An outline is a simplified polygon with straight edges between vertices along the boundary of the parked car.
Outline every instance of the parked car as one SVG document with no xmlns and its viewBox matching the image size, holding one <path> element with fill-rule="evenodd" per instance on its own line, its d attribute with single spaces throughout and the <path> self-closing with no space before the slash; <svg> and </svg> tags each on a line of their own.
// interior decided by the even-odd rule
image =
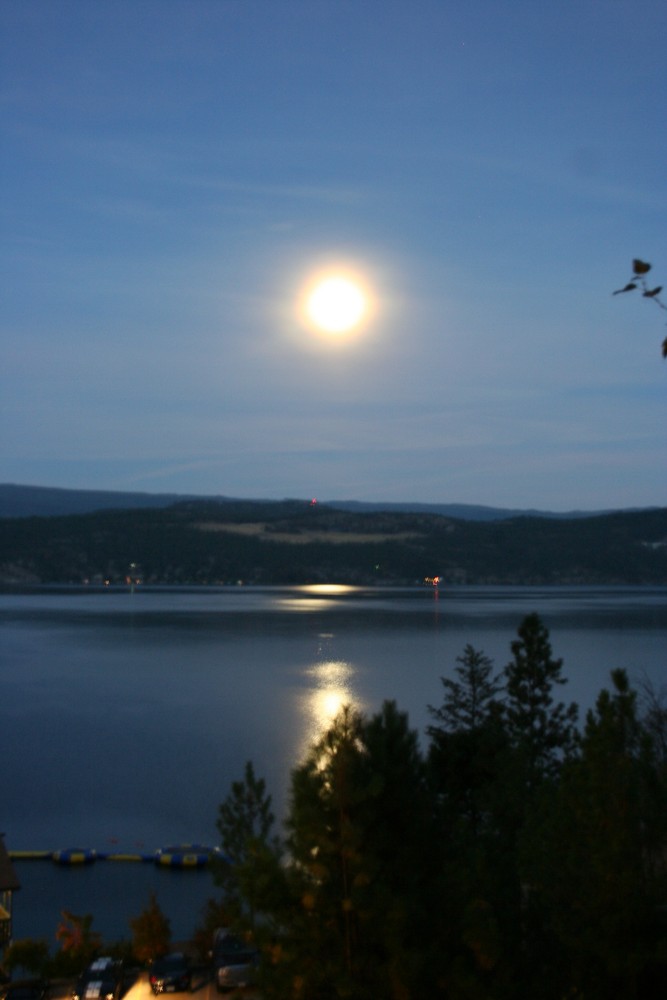
<svg viewBox="0 0 667 1000">
<path fill-rule="evenodd" d="M 72 1000 L 119 1000 L 122 990 L 122 964 L 108 956 L 102 956 L 91 963 L 79 979 L 72 993 Z"/>
<path fill-rule="evenodd" d="M 238 937 L 232 934 L 226 929 L 220 929 L 215 932 L 212 956 L 214 969 L 214 978 L 218 992 L 223 992 L 252 985 L 256 980 L 259 957 L 258 951 L 250 946 Z"/>
<path fill-rule="evenodd" d="M 5 1000 L 42 1000 L 46 996 L 47 988 L 47 984 L 44 980 L 32 978 L 3 982 L 0 986 L 0 996 Z"/>
<path fill-rule="evenodd" d="M 189 991 L 191 983 L 191 969 L 189 959 L 182 953 L 172 953 L 154 961 L 149 971 L 149 983 L 155 995 L 164 992 Z"/>
</svg>

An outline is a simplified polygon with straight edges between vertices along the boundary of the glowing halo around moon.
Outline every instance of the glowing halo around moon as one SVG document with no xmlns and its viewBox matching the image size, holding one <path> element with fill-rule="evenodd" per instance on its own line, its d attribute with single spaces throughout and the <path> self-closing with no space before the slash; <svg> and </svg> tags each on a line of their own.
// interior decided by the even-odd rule
<svg viewBox="0 0 667 1000">
<path fill-rule="evenodd" d="M 317 274 L 308 282 L 301 296 L 299 310 L 303 322 L 312 331 L 324 337 L 335 339 L 344 339 L 361 331 L 367 324 L 373 313 L 374 299 L 365 281 L 355 274 L 341 269 L 331 269 Z"/>
</svg>

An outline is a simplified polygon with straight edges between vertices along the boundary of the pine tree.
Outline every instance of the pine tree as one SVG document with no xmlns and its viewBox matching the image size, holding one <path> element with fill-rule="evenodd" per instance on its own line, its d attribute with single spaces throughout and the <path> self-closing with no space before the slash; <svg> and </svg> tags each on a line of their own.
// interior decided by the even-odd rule
<svg viewBox="0 0 667 1000">
<path fill-rule="evenodd" d="M 294 908 L 284 913 L 281 959 L 273 980 L 283 985 L 270 996 L 383 998 L 439 995 L 435 983 L 439 947 L 436 918 L 443 906 L 436 895 L 437 878 L 433 857 L 434 838 L 425 766 L 416 734 L 409 727 L 407 717 L 390 701 L 371 719 L 345 707 L 293 775 L 288 827 L 288 846 L 291 859 L 287 879 Z"/>
<path fill-rule="evenodd" d="M 428 709 L 437 723 L 429 726 L 429 771 L 439 824 L 440 864 L 440 892 L 453 941 L 447 978 L 451 996 L 485 996 L 490 983 L 502 981 L 507 932 L 506 899 L 515 880 L 513 856 L 507 845 L 505 810 L 506 771 L 508 767 L 508 742 L 504 724 L 501 676 L 494 674 L 493 661 L 468 643 L 456 661 L 455 678 L 441 678 L 445 694 L 441 707 Z"/>
<path fill-rule="evenodd" d="M 247 761 L 243 780 L 233 782 L 230 793 L 219 807 L 217 825 L 221 838 L 222 858 L 215 864 L 214 877 L 223 890 L 223 901 L 232 919 L 247 923 L 250 931 L 254 931 L 256 913 L 261 904 L 264 883 L 280 860 L 280 843 L 273 833 L 274 817 L 271 807 L 271 796 L 267 793 L 265 781 L 256 777 L 252 763 Z"/>
<path fill-rule="evenodd" d="M 428 726 L 427 733 L 430 738 L 429 755 L 430 772 L 436 793 L 446 813 L 446 821 L 450 826 L 464 824 L 463 837 L 476 836 L 488 807 L 487 796 L 490 786 L 496 779 L 500 753 L 505 742 L 502 724 L 502 709 L 498 696 L 501 690 L 501 679 L 493 674 L 493 661 L 482 652 L 467 644 L 461 656 L 457 657 L 455 672 L 457 679 L 442 676 L 441 680 L 445 693 L 441 707 L 429 706 L 429 712 L 436 723 Z"/>
<path fill-rule="evenodd" d="M 563 660 L 553 658 L 548 630 L 536 612 L 523 618 L 511 647 L 513 658 L 504 669 L 505 683 L 504 722 L 508 743 L 499 784 L 496 811 L 499 844 L 505 859 L 505 879 L 499 897 L 499 915 L 506 934 L 506 959 L 525 995 L 533 993 L 550 960 L 545 943 L 545 925 L 533 905 L 534 881 L 532 875 L 531 859 L 542 851 L 539 816 L 548 807 L 549 797 L 553 794 L 562 765 L 576 750 L 577 705 L 555 701 L 554 690 L 567 682 L 562 675 Z"/>
<path fill-rule="evenodd" d="M 457 666 L 455 670 L 458 680 L 442 676 L 441 681 L 446 693 L 441 708 L 429 707 L 429 712 L 439 722 L 439 726 L 431 726 L 428 730 L 429 735 L 436 736 L 443 730 L 447 732 L 475 731 L 484 726 L 494 712 L 497 696 L 501 688 L 501 679 L 492 675 L 493 661 L 480 650 L 476 650 L 471 644 L 466 644 L 462 655 L 456 658 Z"/>
<path fill-rule="evenodd" d="M 603 690 L 587 716 L 579 756 L 565 763 L 556 795 L 542 814 L 542 853 L 532 853 L 532 882 L 537 903 L 554 935 L 551 947 L 553 954 L 560 954 L 562 968 L 569 971 L 569 987 L 579 995 L 601 1000 L 613 995 L 631 999 L 661 995 L 654 990 L 667 972 L 667 942 L 660 912 L 667 899 L 667 874 L 663 857 L 667 838 L 667 775 L 655 746 L 638 713 L 636 696 L 623 669 L 612 672 L 612 690 Z"/>
<path fill-rule="evenodd" d="M 563 759 L 573 749 L 578 711 L 576 704 L 554 703 L 553 689 L 567 682 L 562 676 L 562 659 L 553 659 L 548 630 L 535 612 L 525 617 L 518 630 L 518 638 L 511 643 L 513 659 L 505 668 L 506 724 L 510 739 L 524 765 L 526 790 L 531 791 L 542 778 L 556 773 Z"/>
</svg>

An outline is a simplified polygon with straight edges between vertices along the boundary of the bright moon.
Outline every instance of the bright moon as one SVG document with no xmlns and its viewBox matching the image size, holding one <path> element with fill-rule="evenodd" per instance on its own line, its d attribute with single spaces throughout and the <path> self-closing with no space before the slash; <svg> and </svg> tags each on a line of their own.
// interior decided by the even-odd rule
<svg viewBox="0 0 667 1000">
<path fill-rule="evenodd" d="M 367 297 L 358 283 L 351 279 L 340 275 L 331 275 L 318 280 L 307 294 L 305 305 L 306 314 L 313 325 L 321 331 L 334 334 L 345 333 L 354 329 L 363 321 L 368 308 Z"/>
</svg>

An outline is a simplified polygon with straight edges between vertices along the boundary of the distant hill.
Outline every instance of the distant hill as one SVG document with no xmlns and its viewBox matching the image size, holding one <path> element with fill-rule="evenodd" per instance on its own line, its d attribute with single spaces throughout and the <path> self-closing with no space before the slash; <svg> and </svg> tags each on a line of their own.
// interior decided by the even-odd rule
<svg viewBox="0 0 667 1000">
<path fill-rule="evenodd" d="M 170 504 L 163 506 L 105 509 L 82 514 L 0 518 L 0 583 L 10 587 L 45 584 L 225 585 L 230 584 L 276 585 L 333 583 L 366 586 L 411 586 L 439 576 L 445 584 L 527 585 L 667 585 L 667 509 L 572 518 L 518 517 L 487 521 L 458 519 L 424 511 L 351 511 L 305 500 L 266 501 L 193 499 Z"/>
<path fill-rule="evenodd" d="M 112 509 L 120 510 L 168 507 L 175 503 L 191 500 L 213 501 L 221 504 L 238 502 L 238 498 L 189 494 L 126 492 L 69 489 L 8 484 L 0 484 L 0 517 L 60 516 Z M 474 521 L 499 521 L 520 516 L 566 519 L 596 516 L 610 511 L 556 513 L 531 509 L 508 509 L 466 504 L 440 504 L 348 501 L 324 501 L 326 506 L 351 512 L 366 513 L 385 511 L 399 513 L 427 513 Z"/>
<path fill-rule="evenodd" d="M 38 516 L 56 516 L 88 513 L 100 510 L 112 509 L 161 508 L 183 500 L 196 498 L 177 494 L 153 494 L 138 492 L 124 492 L 89 490 L 81 490 L 8 484 L 0 484 L 0 517 L 12 518 Z"/>
<path fill-rule="evenodd" d="M 522 517 L 538 517 L 569 520 L 577 518 L 595 517 L 603 514 L 617 512 L 612 510 L 555 512 L 534 509 L 504 508 L 467 504 L 428 504 L 416 503 L 345 501 L 326 501 L 327 505 L 342 510 L 365 512 L 383 511 L 392 512 L 417 513 L 421 512 L 441 515 L 471 521 L 496 521 Z"/>
</svg>

